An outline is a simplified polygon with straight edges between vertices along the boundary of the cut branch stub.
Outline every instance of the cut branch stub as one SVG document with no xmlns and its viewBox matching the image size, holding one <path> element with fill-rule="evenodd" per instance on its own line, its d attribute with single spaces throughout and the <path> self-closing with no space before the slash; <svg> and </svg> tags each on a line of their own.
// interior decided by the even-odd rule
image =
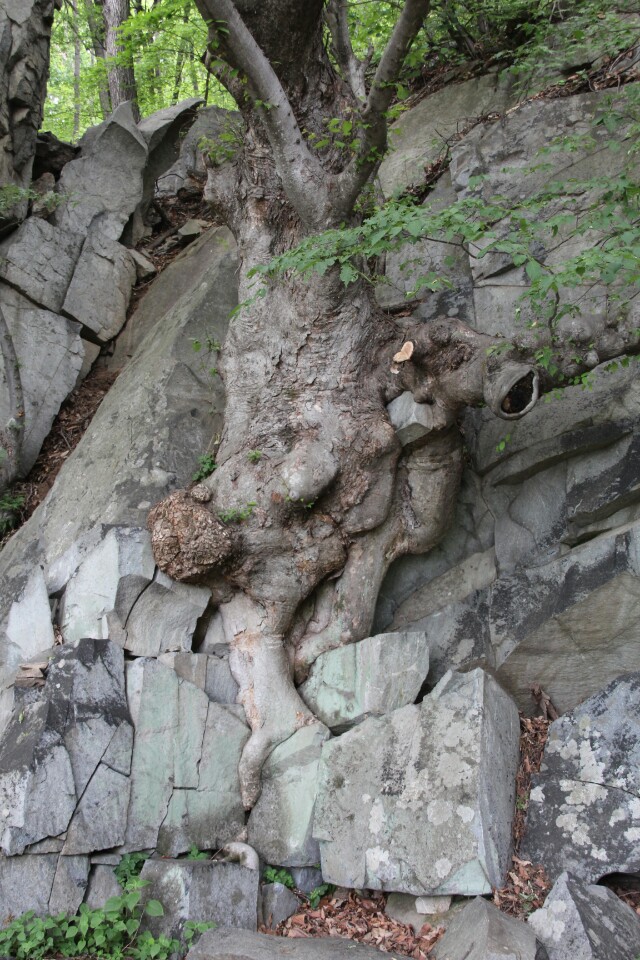
<svg viewBox="0 0 640 960">
<path fill-rule="evenodd" d="M 224 523 L 202 504 L 195 501 L 188 492 L 178 491 L 156 505 L 149 513 L 147 524 L 151 534 L 152 549 L 156 563 L 161 570 L 174 579 L 180 581 L 191 581 L 200 579 L 217 568 L 222 568 L 240 548 L 239 534 Z"/>
</svg>

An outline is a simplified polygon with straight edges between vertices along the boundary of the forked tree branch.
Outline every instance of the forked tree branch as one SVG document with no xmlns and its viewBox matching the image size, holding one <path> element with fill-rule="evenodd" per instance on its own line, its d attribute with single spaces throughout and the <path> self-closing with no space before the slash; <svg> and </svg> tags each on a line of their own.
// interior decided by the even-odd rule
<svg viewBox="0 0 640 960">
<path fill-rule="evenodd" d="M 379 165 L 387 147 L 387 122 L 386 113 L 390 106 L 395 92 L 393 83 L 397 78 L 405 58 L 429 11 L 431 0 L 406 0 L 401 13 L 377 68 L 366 103 L 361 114 L 360 145 L 352 161 L 335 180 L 343 213 L 350 212 L 360 192 Z"/>
<path fill-rule="evenodd" d="M 364 61 L 359 60 L 354 53 L 348 27 L 348 0 L 329 0 L 325 10 L 325 20 L 330 33 L 332 51 L 344 80 L 348 83 L 357 99 L 362 102 L 366 101 L 367 96 L 365 80 L 365 73 L 373 54 L 373 48 L 370 44 L 367 56 Z"/>
<path fill-rule="evenodd" d="M 326 175 L 319 161 L 309 150 L 292 109 L 290 102 L 269 60 L 250 32 L 231 0 L 196 0 L 199 11 L 218 37 L 224 58 L 247 79 L 250 94 L 263 122 L 274 156 L 275 163 L 287 196 L 303 222 L 316 228 L 327 222 L 328 206 L 328 192 L 326 188 Z"/>
</svg>

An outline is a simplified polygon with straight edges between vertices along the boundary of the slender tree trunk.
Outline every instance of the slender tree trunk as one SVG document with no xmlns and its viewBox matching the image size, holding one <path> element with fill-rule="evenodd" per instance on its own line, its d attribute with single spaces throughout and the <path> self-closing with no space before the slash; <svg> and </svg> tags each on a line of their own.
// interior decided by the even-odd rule
<svg viewBox="0 0 640 960">
<path fill-rule="evenodd" d="M 95 0 L 85 0 L 85 9 L 93 51 L 96 61 L 104 65 L 104 83 L 101 82 L 98 93 L 102 116 L 105 120 L 112 111 L 111 102 L 108 85 L 108 79 L 106 66 L 105 29 L 104 21 L 100 12 L 96 10 Z"/>
<path fill-rule="evenodd" d="M 118 62 L 111 62 L 108 67 L 108 78 L 111 104 L 114 111 L 122 102 L 133 101 L 134 115 L 139 119 L 139 112 L 137 102 L 137 94 L 133 64 L 128 56 L 123 63 L 125 50 L 120 37 L 120 28 L 128 18 L 130 14 L 129 0 L 103 0 L 102 4 L 105 27 L 105 46 L 107 57 L 112 58 Z"/>
<path fill-rule="evenodd" d="M 80 90 L 81 50 L 79 27 L 79 22 L 77 0 L 72 0 L 72 7 L 74 38 L 74 110 L 73 133 L 73 140 L 76 141 L 79 135 L 81 111 Z"/>
</svg>

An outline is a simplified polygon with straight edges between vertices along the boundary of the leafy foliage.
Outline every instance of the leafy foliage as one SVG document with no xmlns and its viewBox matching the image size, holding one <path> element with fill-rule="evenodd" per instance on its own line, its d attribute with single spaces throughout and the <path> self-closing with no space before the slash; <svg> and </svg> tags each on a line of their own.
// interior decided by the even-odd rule
<svg viewBox="0 0 640 960">
<path fill-rule="evenodd" d="M 141 851 L 136 851 L 122 855 L 119 863 L 114 869 L 115 876 L 120 886 L 125 889 L 129 886 L 131 882 L 139 876 L 146 861 L 149 857 L 149 854 Z"/>
<path fill-rule="evenodd" d="M 309 902 L 312 909 L 316 909 L 324 896 L 331 893 L 335 890 L 335 885 L 328 883 L 322 883 L 309 892 Z"/>
<path fill-rule="evenodd" d="M 279 883 L 290 889 L 295 889 L 295 884 L 292 875 L 286 868 L 273 866 L 266 866 L 263 872 L 263 880 L 267 883 Z"/>
<path fill-rule="evenodd" d="M 18 521 L 18 512 L 25 502 L 25 496 L 18 494 L 13 494 L 9 491 L 0 496 L 0 536 L 3 536 L 13 529 Z"/>
<path fill-rule="evenodd" d="M 564 315 L 580 312 L 582 304 L 571 295 L 602 283 L 610 287 L 609 302 L 622 311 L 627 298 L 640 281 L 640 181 L 637 164 L 640 135 L 640 91 L 629 86 L 607 98 L 591 129 L 582 135 L 561 138 L 540 152 L 539 162 L 524 174 L 530 174 L 535 188 L 521 201 L 489 192 L 483 177 L 472 178 L 462 197 L 444 209 L 429 201 L 421 205 L 412 195 L 392 200 L 352 227 L 335 229 L 305 239 L 296 247 L 253 269 L 257 296 L 263 295 L 264 285 L 283 274 L 297 273 L 303 277 L 336 269 L 347 286 L 362 277 L 371 282 L 385 282 L 376 269 L 380 258 L 386 253 L 408 248 L 427 239 L 458 245 L 480 260 L 490 254 L 504 256 L 505 264 L 523 268 L 529 282 L 517 311 L 531 316 L 529 326 L 555 326 Z M 609 151 L 612 158 L 621 154 L 620 173 L 580 179 L 545 179 L 553 168 L 548 155 L 560 152 L 585 156 L 595 149 Z M 417 277 L 407 297 L 415 297 L 423 289 L 435 291 L 451 284 L 447 277 L 428 272 Z M 578 251 L 546 260 L 546 251 L 560 248 L 567 238 L 583 238 Z M 553 375 L 552 351 L 545 344 L 535 359 Z M 406 267 L 415 263 L 407 257 Z"/>
<path fill-rule="evenodd" d="M 198 457 L 199 468 L 193 475 L 193 479 L 195 482 L 199 482 L 207 478 L 216 470 L 217 466 L 213 454 L 208 453 Z"/>
</svg>

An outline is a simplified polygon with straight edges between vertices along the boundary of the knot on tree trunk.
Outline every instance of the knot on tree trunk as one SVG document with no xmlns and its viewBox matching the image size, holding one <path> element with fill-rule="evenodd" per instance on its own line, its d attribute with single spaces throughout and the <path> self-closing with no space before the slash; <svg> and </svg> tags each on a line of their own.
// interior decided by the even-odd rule
<svg viewBox="0 0 640 960">
<path fill-rule="evenodd" d="M 187 491 L 178 491 L 156 505 L 149 513 L 147 525 L 151 533 L 152 548 L 156 564 L 164 572 L 176 581 L 191 581 L 199 579 L 216 568 L 222 568 L 240 549 L 240 538 L 238 533 L 224 523 Z"/>
</svg>

